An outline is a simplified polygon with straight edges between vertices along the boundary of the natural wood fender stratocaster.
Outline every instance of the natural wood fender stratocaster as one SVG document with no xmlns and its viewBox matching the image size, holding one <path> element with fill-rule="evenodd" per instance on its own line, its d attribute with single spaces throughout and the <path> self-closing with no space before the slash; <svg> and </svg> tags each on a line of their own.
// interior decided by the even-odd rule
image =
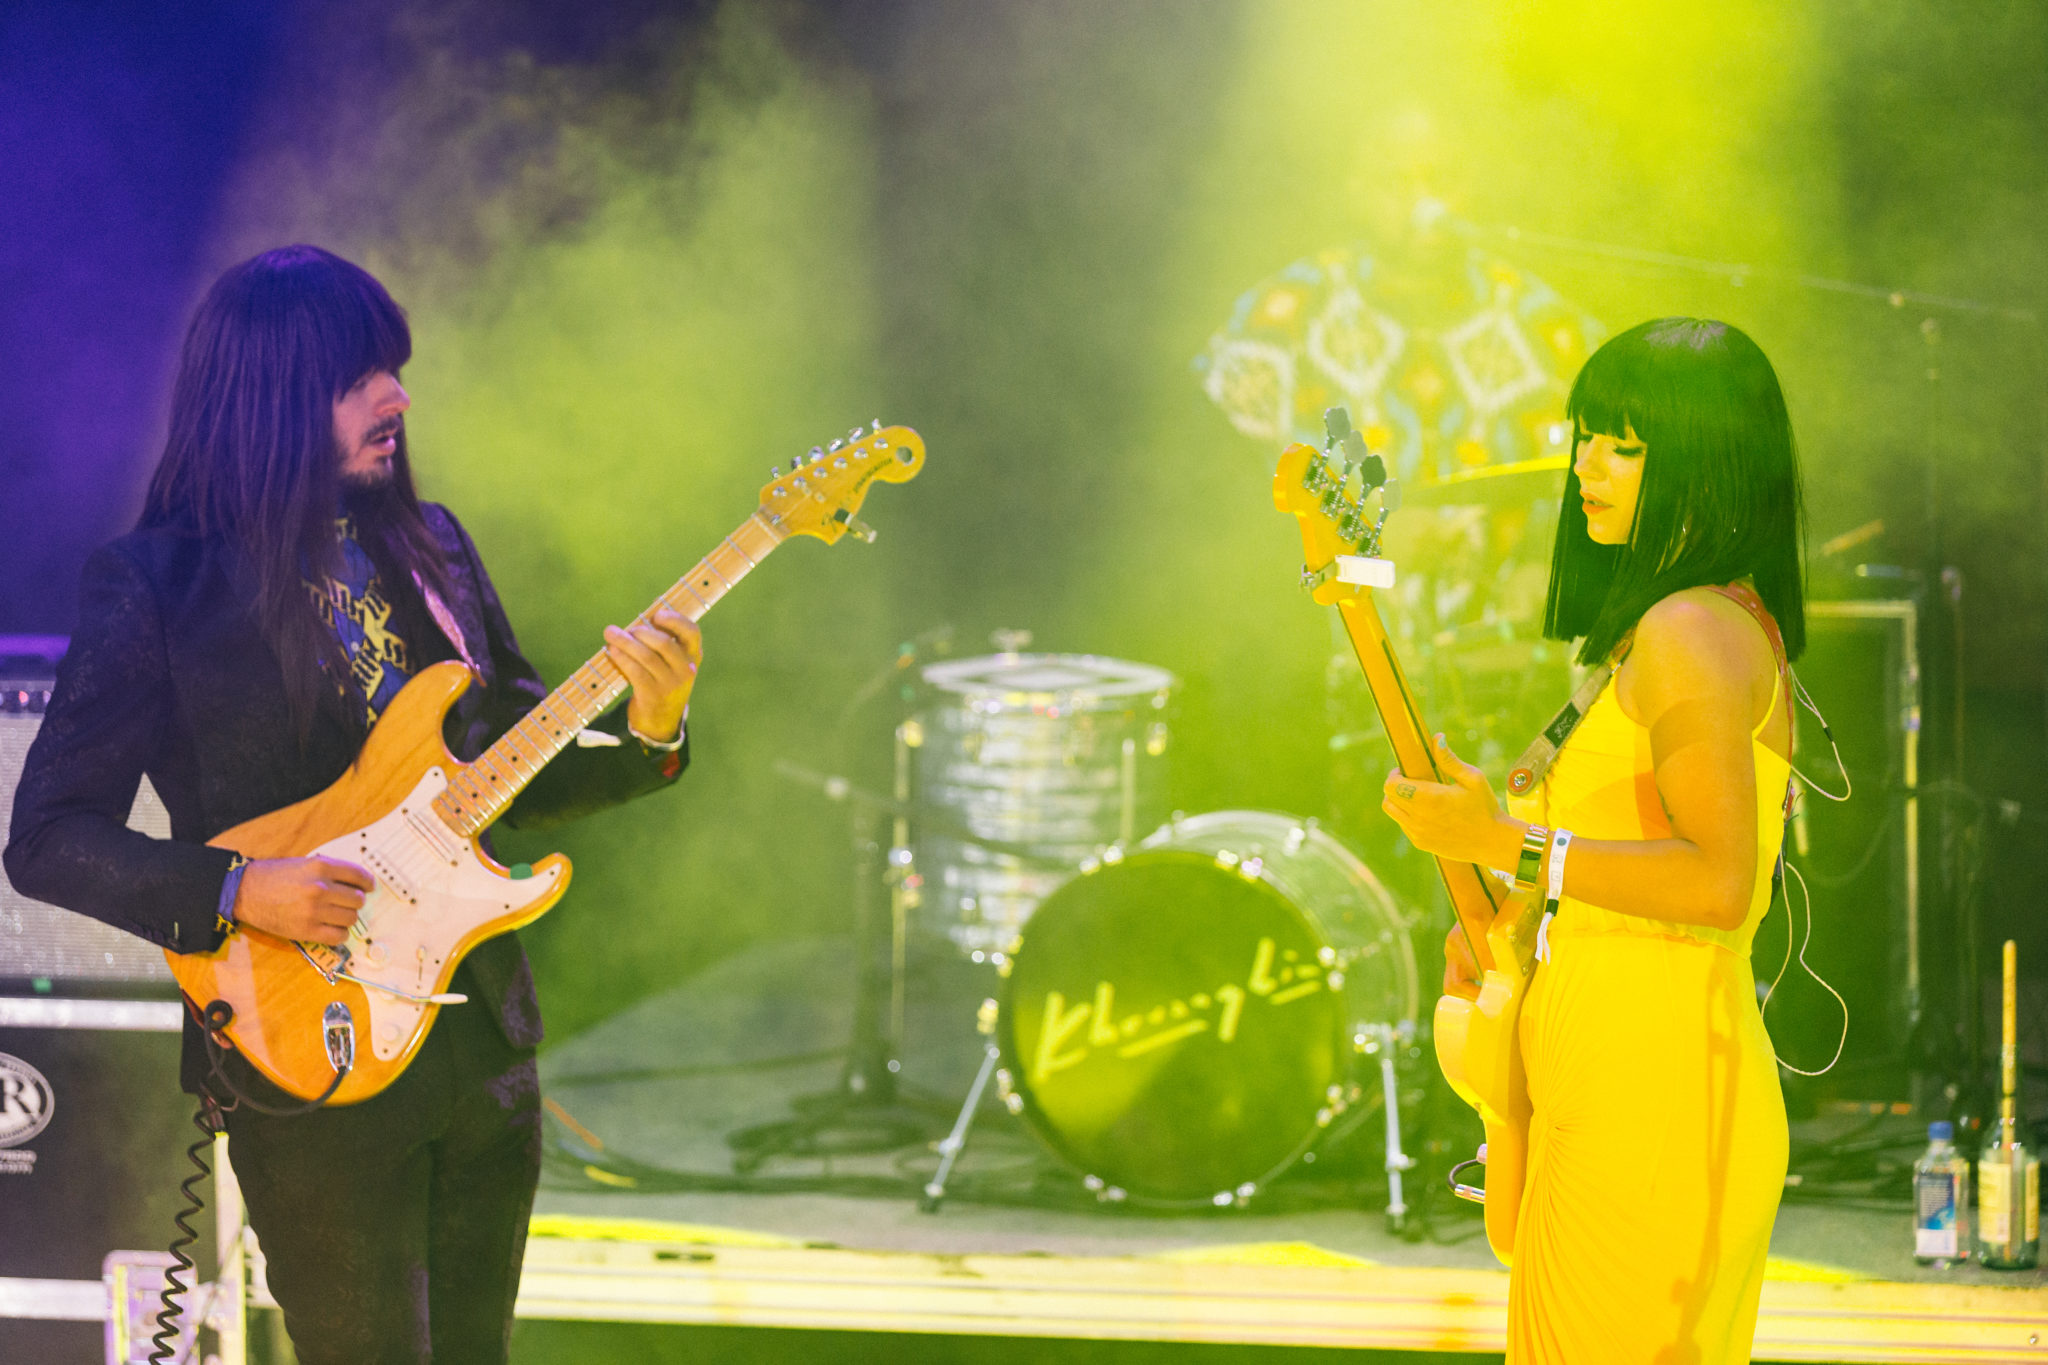
<svg viewBox="0 0 2048 1365">
<path fill-rule="evenodd" d="M 1437 858 L 1437 866 L 1461 929 L 1484 975 L 1476 1000 L 1446 993 L 1435 1007 L 1433 1035 L 1439 1063 L 1452 1088 L 1479 1112 L 1486 1131 L 1485 1225 L 1490 1247 L 1504 1264 L 1510 1261 L 1526 1170 L 1530 1105 L 1515 1028 L 1534 964 L 1534 946 L 1543 907 L 1539 895 L 1513 893 L 1493 874 L 1472 864 Z M 1336 606 L 1403 775 L 1436 782 L 1450 781 L 1437 766 L 1430 737 L 1371 595 L 1374 588 L 1392 586 L 1394 566 L 1380 556 L 1380 536 L 1391 499 L 1382 491 L 1378 517 L 1368 514 L 1367 504 L 1386 482 L 1383 466 L 1365 447 L 1340 409 L 1331 411 L 1332 451 L 1326 454 L 1299 443 L 1282 452 L 1273 487 L 1276 507 L 1298 519 L 1303 541 L 1304 583 L 1316 604 Z M 1340 443 L 1353 459 L 1336 454 Z"/>
<path fill-rule="evenodd" d="M 321 854 L 359 864 L 377 880 L 344 946 L 292 942 L 243 925 L 211 954 L 167 954 L 173 975 L 196 1010 L 222 1000 L 233 1010 L 224 1035 L 260 1072 L 292 1095 L 339 1105 L 366 1100 L 392 1083 L 415 1055 L 442 1005 L 461 1001 L 446 990 L 462 957 L 482 941 L 532 922 L 559 900 L 570 879 L 570 864 L 560 854 L 508 869 L 484 854 L 477 839 L 543 766 L 625 693 L 628 683 L 600 651 L 471 764 L 457 762 L 441 739 L 444 716 L 474 679 L 464 663 L 443 662 L 424 669 L 392 700 L 347 773 L 319 795 L 234 827 L 209 842 L 255 859 Z M 756 511 L 641 616 L 665 606 L 698 620 L 780 543 L 798 534 L 834 543 L 849 531 L 873 539 L 855 515 L 873 482 L 906 482 L 921 470 L 925 447 L 914 430 L 876 425 L 809 454 L 764 488 Z"/>
</svg>

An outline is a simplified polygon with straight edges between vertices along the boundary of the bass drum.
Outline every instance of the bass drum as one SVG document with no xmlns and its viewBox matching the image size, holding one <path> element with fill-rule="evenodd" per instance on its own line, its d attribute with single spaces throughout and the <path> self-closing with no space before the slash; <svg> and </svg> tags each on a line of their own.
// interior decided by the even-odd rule
<svg viewBox="0 0 2048 1365">
<path fill-rule="evenodd" d="M 1176 820 L 1121 856 L 1113 849 L 1039 904 L 1007 969 L 997 1017 L 998 1084 L 1006 1104 L 1102 1198 L 1170 1206 L 1243 1203 L 1300 1158 L 1359 1094 L 1355 1061 L 1374 1024 L 1413 1028 L 1420 1000 L 1407 917 L 1368 867 L 1310 820 L 1261 811 L 1224 811 Z"/>
</svg>

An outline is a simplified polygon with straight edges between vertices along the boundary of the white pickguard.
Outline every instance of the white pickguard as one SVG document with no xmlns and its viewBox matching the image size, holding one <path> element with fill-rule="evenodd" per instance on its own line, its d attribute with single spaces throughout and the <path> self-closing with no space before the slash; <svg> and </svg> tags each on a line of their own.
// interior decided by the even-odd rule
<svg viewBox="0 0 2048 1365">
<path fill-rule="evenodd" d="M 560 867 L 517 880 L 486 867 L 470 842 L 445 825 L 431 805 L 447 786 L 447 775 L 438 767 L 430 769 L 400 806 L 369 826 L 321 845 L 314 853 L 355 864 L 371 872 L 377 881 L 346 941 L 346 974 L 364 986 L 370 1009 L 369 1045 L 377 1058 L 388 1061 L 405 1051 L 428 1003 L 418 998 L 433 994 L 448 956 L 463 937 L 481 925 L 507 917 L 552 893 L 561 875 Z"/>
</svg>

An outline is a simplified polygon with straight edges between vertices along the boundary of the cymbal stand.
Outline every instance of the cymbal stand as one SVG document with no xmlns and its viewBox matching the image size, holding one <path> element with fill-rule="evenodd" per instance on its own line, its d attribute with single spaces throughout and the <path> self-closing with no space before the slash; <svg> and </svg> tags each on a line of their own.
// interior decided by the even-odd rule
<svg viewBox="0 0 2048 1365">
<path fill-rule="evenodd" d="M 949 1134 L 937 1147 L 941 1160 L 931 1180 L 924 1186 L 919 1203 L 921 1212 L 936 1213 L 942 1205 L 953 1168 L 964 1150 L 971 1127 L 990 1079 L 999 1065 L 1000 1049 L 993 1037 L 994 1014 L 988 1003 L 981 1010 L 980 1030 L 984 1036 L 984 1053 L 982 1062 Z"/>
</svg>

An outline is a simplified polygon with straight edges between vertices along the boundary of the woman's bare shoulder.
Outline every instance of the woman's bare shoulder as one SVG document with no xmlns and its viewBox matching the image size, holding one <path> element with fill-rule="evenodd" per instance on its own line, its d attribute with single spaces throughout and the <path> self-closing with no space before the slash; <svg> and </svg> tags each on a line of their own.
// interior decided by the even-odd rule
<svg viewBox="0 0 2048 1365">
<path fill-rule="evenodd" d="M 1669 595 L 1650 608 L 1639 623 L 1628 662 L 1633 691 L 1668 694 L 1739 688 L 1746 697 L 1748 685 L 1767 675 L 1774 665 L 1769 642 L 1755 621 L 1741 606 L 1709 588 L 1690 588 Z"/>
</svg>

